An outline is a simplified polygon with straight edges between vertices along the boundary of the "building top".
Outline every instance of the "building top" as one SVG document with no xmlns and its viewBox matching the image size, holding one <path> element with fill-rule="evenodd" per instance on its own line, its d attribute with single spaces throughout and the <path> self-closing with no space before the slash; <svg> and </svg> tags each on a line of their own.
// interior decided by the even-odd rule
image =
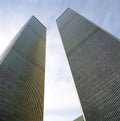
<svg viewBox="0 0 120 121">
<path fill-rule="evenodd" d="M 26 25 L 36 33 L 41 37 L 44 39 L 46 38 L 46 27 L 34 16 L 32 16 L 26 24 Z"/>
<path fill-rule="evenodd" d="M 31 45 L 32 47 L 34 43 L 37 43 L 34 41 L 39 41 L 39 39 L 45 41 L 46 41 L 46 27 L 34 16 L 32 16 L 20 30 L 18 33 L 13 39 L 8 46 L 4 52 L 0 57 L 0 62 L 1 64 L 4 59 L 4 57 L 6 57 L 8 53 L 11 49 L 14 46 L 18 48 L 19 48 L 20 51 L 24 53 L 26 52 L 27 54 L 27 52 Z M 21 35 L 22 33 L 22 37 Z M 20 38 L 20 42 L 19 40 Z M 21 48 L 23 49 L 20 49 Z"/>
<path fill-rule="evenodd" d="M 59 28 L 60 29 L 64 27 L 76 14 L 77 13 L 73 12 L 70 8 L 67 8 L 58 18 L 56 21 L 57 21 Z M 64 21 L 63 22 L 63 20 L 64 20 Z"/>
</svg>

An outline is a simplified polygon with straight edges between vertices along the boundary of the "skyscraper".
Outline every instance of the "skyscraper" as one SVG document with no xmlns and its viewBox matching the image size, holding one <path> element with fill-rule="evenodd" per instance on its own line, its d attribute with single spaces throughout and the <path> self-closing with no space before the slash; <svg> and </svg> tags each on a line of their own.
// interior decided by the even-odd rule
<svg viewBox="0 0 120 121">
<path fill-rule="evenodd" d="M 99 27 L 94 24 L 82 16 L 70 9 L 67 9 L 57 20 L 58 27 L 60 32 L 63 43 L 65 50 L 70 66 L 79 97 L 82 107 L 86 121 L 120 121 L 120 43 L 117 38 L 113 36 Z"/>
<path fill-rule="evenodd" d="M 45 65 L 45 55 L 46 35 L 46 28 L 33 16 L 32 16 L 29 21 L 25 24 L 17 35 L 13 40 L 9 47 L 7 49 L 3 54 L 0 64 L 0 121 L 43 121 L 44 96 L 44 85 Z"/>
</svg>

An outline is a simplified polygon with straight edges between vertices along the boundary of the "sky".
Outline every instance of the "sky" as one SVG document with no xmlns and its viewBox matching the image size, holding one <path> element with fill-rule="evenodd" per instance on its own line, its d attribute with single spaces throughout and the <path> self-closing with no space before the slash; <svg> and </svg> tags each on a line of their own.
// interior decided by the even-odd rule
<svg viewBox="0 0 120 121">
<path fill-rule="evenodd" d="M 46 50 L 46 63 L 45 86 L 45 92 L 44 115 L 44 121 L 72 121 L 79 116 L 82 115 L 82 112 L 80 104 L 74 83 L 70 68 L 65 53 L 56 23 L 56 20 L 68 7 L 72 9 L 85 17 L 99 26 L 104 29 L 118 38 L 120 38 L 120 0 L 0 0 L 0 56 L 2 53 L 20 29 L 27 21 L 33 14 L 41 22 L 47 27 Z"/>
</svg>

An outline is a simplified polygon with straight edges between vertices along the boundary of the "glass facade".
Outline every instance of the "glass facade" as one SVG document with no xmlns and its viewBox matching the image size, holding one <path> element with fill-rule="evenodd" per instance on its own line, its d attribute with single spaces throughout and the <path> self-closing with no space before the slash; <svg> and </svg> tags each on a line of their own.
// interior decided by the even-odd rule
<svg viewBox="0 0 120 121">
<path fill-rule="evenodd" d="M 117 38 L 114 37 L 82 16 L 70 9 L 67 9 L 57 20 L 58 27 L 59 29 L 65 50 L 70 66 L 73 76 L 76 87 L 82 107 L 86 121 L 120 121 L 120 43 Z"/>
<path fill-rule="evenodd" d="M 44 86 L 45 66 L 45 55 L 46 35 L 46 29 L 34 16 L 29 19 L 29 20 L 22 28 L 13 41 L 9 47 L 3 54 L 1 61 L 0 68 L 0 121 L 43 121 L 44 96 Z"/>
</svg>

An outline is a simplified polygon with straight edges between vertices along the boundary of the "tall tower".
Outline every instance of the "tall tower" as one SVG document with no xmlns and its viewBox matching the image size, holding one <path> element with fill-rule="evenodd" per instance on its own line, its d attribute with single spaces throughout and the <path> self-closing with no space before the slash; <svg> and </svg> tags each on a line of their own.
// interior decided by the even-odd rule
<svg viewBox="0 0 120 121">
<path fill-rule="evenodd" d="M 79 97 L 82 107 L 86 121 L 120 121 L 120 43 L 117 38 L 111 35 L 94 24 L 85 18 L 70 9 L 67 9 L 57 20 L 58 27 L 60 32 L 63 43 L 65 50 L 70 66 Z"/>
<path fill-rule="evenodd" d="M 45 66 L 45 57 L 46 29 L 34 16 L 29 19 L 29 20 L 22 28 L 15 38 L 14 37 L 13 41 L 4 53 L 0 62 L 0 121 L 43 121 L 44 96 L 44 86 Z"/>
</svg>

